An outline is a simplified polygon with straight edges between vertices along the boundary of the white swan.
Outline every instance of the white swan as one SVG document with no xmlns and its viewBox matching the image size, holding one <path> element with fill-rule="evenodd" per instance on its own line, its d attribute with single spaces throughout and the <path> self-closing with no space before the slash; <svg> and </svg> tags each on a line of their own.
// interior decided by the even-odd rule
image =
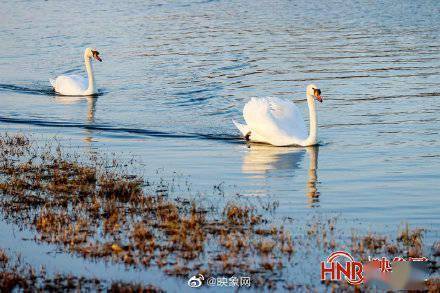
<svg viewBox="0 0 440 293">
<path fill-rule="evenodd" d="M 99 56 L 99 52 L 86 47 L 84 54 L 84 61 L 88 77 L 86 80 L 84 77 L 76 75 L 63 75 L 59 76 L 55 79 L 50 79 L 50 83 L 56 92 L 62 95 L 77 96 L 82 96 L 93 95 L 97 93 L 91 60 L 92 57 L 101 62 L 103 61 Z"/>
<path fill-rule="evenodd" d="M 287 146 L 292 145 L 305 146 L 309 146 L 317 144 L 317 116 L 315 108 L 315 99 L 322 103 L 321 90 L 315 85 L 312 84 L 307 87 L 306 93 L 309 110 L 310 132 L 308 135 L 304 121 L 299 110 L 293 102 L 274 97 L 260 98 L 252 98 L 244 107 L 243 112 L 243 116 L 247 124 L 245 125 L 232 121 L 246 139 L 253 142 L 267 143 L 276 146 Z"/>
</svg>

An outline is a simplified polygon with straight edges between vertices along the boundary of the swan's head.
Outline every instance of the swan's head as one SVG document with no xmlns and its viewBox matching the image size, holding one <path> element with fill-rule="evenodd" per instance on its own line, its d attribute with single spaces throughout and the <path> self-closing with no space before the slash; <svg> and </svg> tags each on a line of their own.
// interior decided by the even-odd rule
<svg viewBox="0 0 440 293">
<path fill-rule="evenodd" d="M 307 88 L 306 93 L 308 97 L 312 97 L 318 101 L 322 103 L 323 101 L 323 99 L 321 95 L 321 91 L 316 85 L 312 84 L 311 84 L 307 86 Z"/>
<path fill-rule="evenodd" d="M 86 58 L 90 58 L 89 59 L 93 57 L 95 59 L 100 62 L 102 62 L 102 60 L 99 56 L 99 52 L 97 50 L 89 48 L 86 48 L 85 52 L 84 54 Z"/>
</svg>

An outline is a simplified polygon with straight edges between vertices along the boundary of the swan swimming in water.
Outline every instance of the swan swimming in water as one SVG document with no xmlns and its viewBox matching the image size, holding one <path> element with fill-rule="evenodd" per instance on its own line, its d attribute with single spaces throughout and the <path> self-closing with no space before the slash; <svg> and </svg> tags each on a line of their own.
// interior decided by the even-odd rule
<svg viewBox="0 0 440 293">
<path fill-rule="evenodd" d="M 306 94 L 309 111 L 310 133 L 307 134 L 306 126 L 299 110 L 293 102 L 274 97 L 260 98 L 253 98 L 244 106 L 243 113 L 244 119 L 248 125 L 241 124 L 234 121 L 233 122 L 247 140 L 253 142 L 267 143 L 276 146 L 287 146 L 291 145 L 304 146 L 311 146 L 317 144 L 317 114 L 315 108 L 315 99 L 322 103 L 321 90 L 315 85 L 312 84 L 307 86 Z"/>
<path fill-rule="evenodd" d="M 98 61 L 102 62 L 102 60 L 99 56 L 99 52 L 90 48 L 86 48 L 84 54 L 84 60 L 87 73 L 88 77 L 87 79 L 81 76 L 77 75 L 63 75 L 59 76 L 55 79 L 50 79 L 50 83 L 56 92 L 62 95 L 77 96 L 82 96 L 93 95 L 97 93 L 91 60 L 92 57 Z"/>
</svg>

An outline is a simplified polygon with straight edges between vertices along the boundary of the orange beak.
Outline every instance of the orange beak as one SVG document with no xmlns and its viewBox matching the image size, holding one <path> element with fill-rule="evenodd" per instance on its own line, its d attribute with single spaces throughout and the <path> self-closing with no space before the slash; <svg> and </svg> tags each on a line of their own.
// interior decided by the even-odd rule
<svg viewBox="0 0 440 293">
<path fill-rule="evenodd" d="M 321 104 L 323 101 L 323 100 L 322 96 L 318 95 L 314 97 L 318 100 L 316 101 L 319 101 Z"/>
</svg>

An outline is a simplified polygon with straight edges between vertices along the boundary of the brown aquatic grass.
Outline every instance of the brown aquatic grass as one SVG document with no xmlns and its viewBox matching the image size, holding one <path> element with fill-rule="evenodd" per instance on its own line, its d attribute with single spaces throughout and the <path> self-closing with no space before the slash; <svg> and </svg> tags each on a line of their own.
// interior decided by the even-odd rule
<svg viewBox="0 0 440 293">
<path fill-rule="evenodd" d="M 205 277 L 214 276 L 246 275 L 252 277 L 253 285 L 275 290 L 277 282 L 284 279 L 283 269 L 291 263 L 296 251 L 306 249 L 303 239 L 295 238 L 280 225 L 275 225 L 254 206 L 236 201 L 229 202 L 222 208 L 207 207 L 195 201 L 170 198 L 167 189 L 162 183 L 152 189 L 156 192 L 147 192 L 145 187 L 151 184 L 141 177 L 123 172 L 119 168 L 122 164 L 116 161 L 109 163 L 97 157 L 86 158 L 63 153 L 60 147 L 45 146 L 40 147 L 23 135 L 7 135 L 0 135 L 0 207 L 3 216 L 36 232 L 36 241 L 55 244 L 64 251 L 86 258 L 126 264 L 127 267 L 159 268 L 166 274 L 187 278 L 195 273 L 202 273 Z M 350 249 L 352 254 L 363 259 L 367 256 L 385 252 L 392 255 L 418 256 L 423 254 L 423 230 L 418 229 L 412 230 L 406 227 L 393 242 L 385 237 L 372 233 L 362 236 L 352 236 Z M 317 219 L 308 223 L 304 232 L 310 243 L 309 249 L 323 251 L 324 256 L 331 251 L 348 248 L 335 240 L 336 218 L 326 220 Z M 28 279 L 33 276 L 9 269 L 2 271 L 3 288 L 11 288 L 12 284 L 21 288 L 34 288 Z M 56 288 L 64 288 L 90 286 L 90 280 L 74 277 L 62 276 L 53 285 L 54 279 L 47 281 Z M 130 292 L 156 290 L 160 289 L 139 284 L 113 283 L 107 290 Z M 313 290 L 311 286 L 286 284 L 284 289 L 291 288 Z M 0 265 L 9 263 L 8 257 L 0 252 Z M 327 284 L 336 290 L 342 289 L 333 283 Z"/>
<path fill-rule="evenodd" d="M 146 184 L 142 177 L 123 173 L 116 169 L 106 167 L 117 163 L 110 164 L 96 157 L 86 159 L 63 153 L 60 147 L 47 146 L 40 148 L 24 136 L 2 135 L 0 139 L 0 196 L 0 205 L 4 215 L 22 225 L 26 225 L 37 232 L 37 241 L 56 244 L 67 251 L 84 257 L 124 263 L 128 266 L 157 267 L 171 275 L 189 276 L 190 272 L 204 272 L 209 275 L 227 275 L 236 274 L 258 276 L 267 281 L 276 276 L 272 273 L 276 266 L 283 267 L 294 250 L 292 236 L 281 227 L 269 226 L 268 221 L 254 206 L 231 202 L 218 212 L 214 209 L 208 209 L 194 201 L 178 201 L 168 197 L 162 186 L 158 186 L 155 194 L 147 193 L 144 188 Z M 265 258 L 258 262 L 257 258 Z"/>
</svg>

